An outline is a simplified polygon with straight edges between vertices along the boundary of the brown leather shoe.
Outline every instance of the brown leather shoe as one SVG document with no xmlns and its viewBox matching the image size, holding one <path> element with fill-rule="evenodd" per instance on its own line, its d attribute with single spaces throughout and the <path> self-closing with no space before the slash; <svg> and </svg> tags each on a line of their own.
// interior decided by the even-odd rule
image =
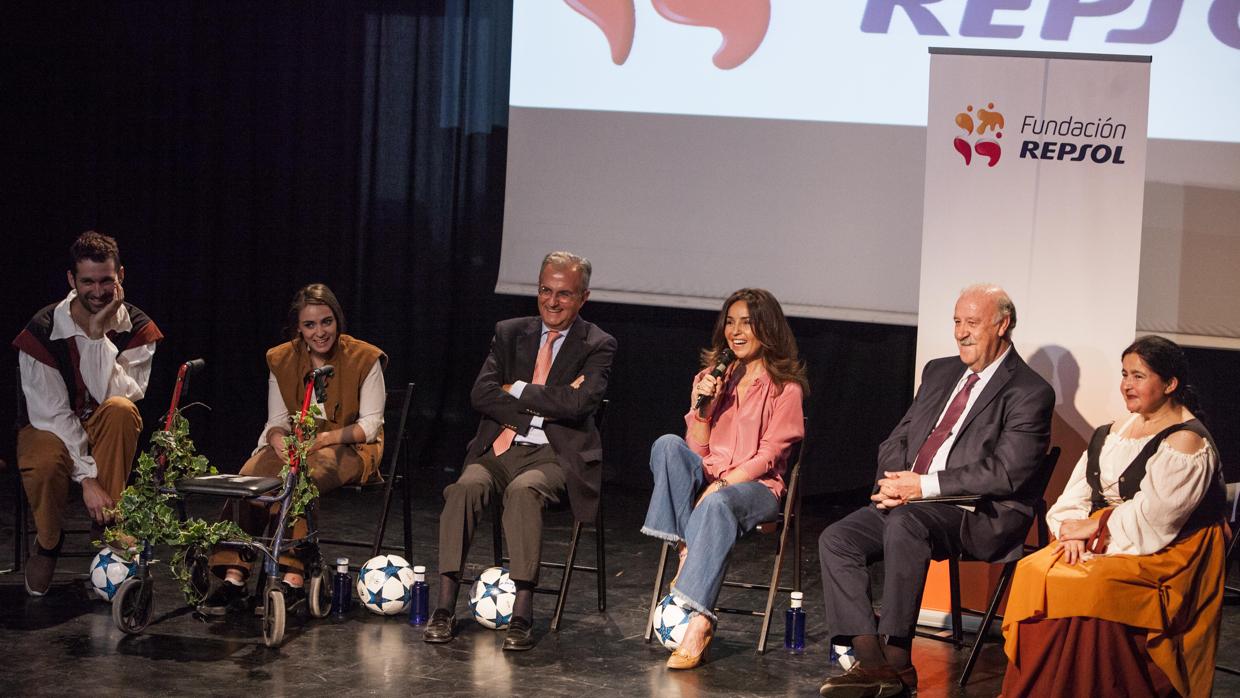
<svg viewBox="0 0 1240 698">
<path fill-rule="evenodd" d="M 28 558 L 25 564 L 24 575 L 24 583 L 26 591 L 30 596 L 37 597 L 45 596 L 50 587 L 59 554 L 64 540 L 63 531 L 55 548 L 49 550 L 44 548 L 36 541 L 35 546 L 35 553 Z"/>
<path fill-rule="evenodd" d="M 897 672 L 906 690 L 909 697 L 917 695 L 917 685 L 918 681 L 917 674 L 915 667 L 911 665 Z"/>
<path fill-rule="evenodd" d="M 695 668 L 708 659 L 715 626 L 711 623 L 704 634 L 704 643 L 701 651 L 695 655 L 690 654 L 681 648 L 677 648 L 670 656 L 667 663 L 667 668 L 675 670 L 686 670 Z"/>
<path fill-rule="evenodd" d="M 425 643 L 440 644 L 452 641 L 455 635 L 455 616 L 449 609 L 439 608 L 434 610 L 424 630 L 423 639 Z"/>
<path fill-rule="evenodd" d="M 827 679 L 819 690 L 820 695 L 835 698 L 888 698 L 899 695 L 905 688 L 899 672 L 887 665 L 882 665 L 871 668 L 863 666 L 859 661 L 844 674 Z"/>
</svg>

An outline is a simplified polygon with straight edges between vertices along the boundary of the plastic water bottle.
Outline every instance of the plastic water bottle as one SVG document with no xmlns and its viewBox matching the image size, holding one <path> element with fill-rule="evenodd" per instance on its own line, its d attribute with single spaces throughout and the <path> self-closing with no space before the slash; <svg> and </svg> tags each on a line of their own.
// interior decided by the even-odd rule
<svg viewBox="0 0 1240 698">
<path fill-rule="evenodd" d="M 336 560 L 336 571 L 333 577 L 331 612 L 335 617 L 343 616 L 350 611 L 353 592 L 352 576 L 349 571 L 349 559 L 341 557 Z"/>
<path fill-rule="evenodd" d="M 785 619 L 785 634 L 784 645 L 787 650 L 795 654 L 800 654 L 805 648 L 805 613 L 802 607 L 803 599 L 803 593 L 795 590 L 791 595 L 790 607 L 786 610 Z"/>
<path fill-rule="evenodd" d="M 429 613 L 429 588 L 425 580 L 426 567 L 419 565 L 413 568 L 414 574 L 414 580 L 411 599 L 409 623 L 416 626 L 424 625 L 427 621 Z"/>
</svg>

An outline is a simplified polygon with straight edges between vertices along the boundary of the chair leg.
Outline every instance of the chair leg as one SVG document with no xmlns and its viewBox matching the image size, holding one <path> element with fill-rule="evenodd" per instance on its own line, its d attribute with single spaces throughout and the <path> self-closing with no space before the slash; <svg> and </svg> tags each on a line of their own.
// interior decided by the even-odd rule
<svg viewBox="0 0 1240 698">
<path fill-rule="evenodd" d="M 16 512 L 14 546 L 14 557 L 13 572 L 21 571 L 26 557 L 29 532 L 27 502 L 22 481 L 18 471 L 17 475 L 15 496 L 16 500 Z"/>
<path fill-rule="evenodd" d="M 414 492 L 412 475 L 409 471 L 408 460 L 402 461 L 402 484 L 403 546 L 407 561 L 412 561 L 413 557 L 412 508 L 412 501 Z"/>
<path fill-rule="evenodd" d="M 383 506 L 375 533 L 371 553 L 372 557 L 379 555 L 383 544 L 393 495 L 394 482 L 396 475 L 394 474 L 384 483 L 383 492 Z M 407 556 L 406 561 L 410 560 Z"/>
<path fill-rule="evenodd" d="M 493 550 L 494 566 L 499 567 L 503 567 L 503 540 L 502 525 L 503 509 L 502 505 L 497 501 L 492 508 L 493 541 Z"/>
<path fill-rule="evenodd" d="M 791 521 L 793 541 L 793 552 L 794 556 L 793 565 L 793 590 L 798 591 L 802 591 L 802 558 L 801 533 L 799 505 L 799 501 L 794 504 L 793 522 Z"/>
<path fill-rule="evenodd" d="M 551 631 L 558 631 L 573 571 L 577 549 L 583 526 L 579 521 L 574 521 L 573 530 L 570 542 L 568 555 L 563 572 L 551 626 Z"/>
<path fill-rule="evenodd" d="M 1005 564 L 1000 576 L 997 587 L 993 595 L 978 631 L 962 674 L 958 682 L 959 686 L 965 687 L 980 655 L 981 648 L 984 643 L 991 624 L 996 616 L 998 607 L 1013 577 L 1017 563 L 1013 561 Z"/>
<path fill-rule="evenodd" d="M 597 571 L 596 576 L 598 609 L 601 613 L 606 611 L 606 582 L 607 578 L 605 548 L 605 536 L 601 506 L 600 502 L 600 510 L 595 524 L 596 544 L 596 565 Z"/>
<path fill-rule="evenodd" d="M 963 648 L 962 607 L 960 588 L 960 574 L 958 557 L 951 557 L 949 561 L 949 577 L 951 605 L 952 641 L 954 646 L 958 649 Z"/>
<path fill-rule="evenodd" d="M 644 642 L 649 643 L 652 637 L 656 610 L 661 599 L 661 594 L 665 572 L 672 548 L 669 543 L 660 543 L 660 558 L 656 574 L 649 608 L 648 619 L 644 633 Z"/>
<path fill-rule="evenodd" d="M 775 598 L 778 591 L 784 555 L 791 532 L 789 526 L 785 525 L 780 532 L 778 546 L 776 553 L 767 596 L 757 649 L 759 654 L 764 654 L 768 635 Z"/>
</svg>

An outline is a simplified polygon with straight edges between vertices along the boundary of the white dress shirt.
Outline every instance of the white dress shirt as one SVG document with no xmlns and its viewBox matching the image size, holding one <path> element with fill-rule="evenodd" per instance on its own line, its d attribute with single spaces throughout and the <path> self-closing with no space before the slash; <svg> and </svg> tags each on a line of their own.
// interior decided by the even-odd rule
<svg viewBox="0 0 1240 698">
<path fill-rule="evenodd" d="M 922 496 L 926 498 L 939 496 L 941 492 L 938 473 L 946 468 L 947 460 L 959 431 L 958 427 L 968 415 L 979 396 L 1012 349 L 1010 344 L 1005 351 L 978 374 L 978 379 L 971 389 L 965 408 L 952 428 L 947 438 L 935 454 L 928 467 L 927 472 L 920 477 Z M 958 381 L 936 423 L 936 428 L 957 394 L 964 386 L 970 370 L 966 368 Z"/>
<path fill-rule="evenodd" d="M 535 416 L 531 419 L 530 428 L 526 435 L 517 434 L 514 438 L 514 443 L 520 443 L 532 445 L 541 445 L 549 443 L 544 430 L 542 428 L 545 419 L 541 416 Z M 561 331 L 552 347 L 552 366 L 572 326 Z M 527 382 L 518 380 L 511 385 L 509 392 L 519 400 Z M 539 351 L 545 345 L 550 328 L 543 323 L 541 332 L 539 346 Z"/>
</svg>

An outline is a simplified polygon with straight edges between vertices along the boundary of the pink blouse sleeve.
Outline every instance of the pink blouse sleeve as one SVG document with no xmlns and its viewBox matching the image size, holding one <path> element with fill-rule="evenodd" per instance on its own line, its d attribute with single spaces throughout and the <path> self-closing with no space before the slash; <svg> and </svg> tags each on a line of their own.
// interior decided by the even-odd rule
<svg viewBox="0 0 1240 698">
<path fill-rule="evenodd" d="M 695 412 L 692 408 L 684 415 L 684 419 L 686 427 L 684 439 L 689 448 L 698 455 L 704 458 L 709 454 L 709 445 L 698 443 L 692 439 L 690 435 L 692 427 L 696 420 Z M 691 396 L 692 394 L 692 388 L 701 378 L 706 372 L 705 368 L 696 374 L 691 384 Z"/>
<path fill-rule="evenodd" d="M 734 469 L 742 470 L 756 480 L 771 472 L 786 455 L 793 444 L 804 439 L 803 394 L 800 386 L 794 383 L 784 384 L 782 392 L 774 398 L 774 405 L 770 421 L 760 437 L 757 451 L 752 458 L 737 464 Z"/>
</svg>

